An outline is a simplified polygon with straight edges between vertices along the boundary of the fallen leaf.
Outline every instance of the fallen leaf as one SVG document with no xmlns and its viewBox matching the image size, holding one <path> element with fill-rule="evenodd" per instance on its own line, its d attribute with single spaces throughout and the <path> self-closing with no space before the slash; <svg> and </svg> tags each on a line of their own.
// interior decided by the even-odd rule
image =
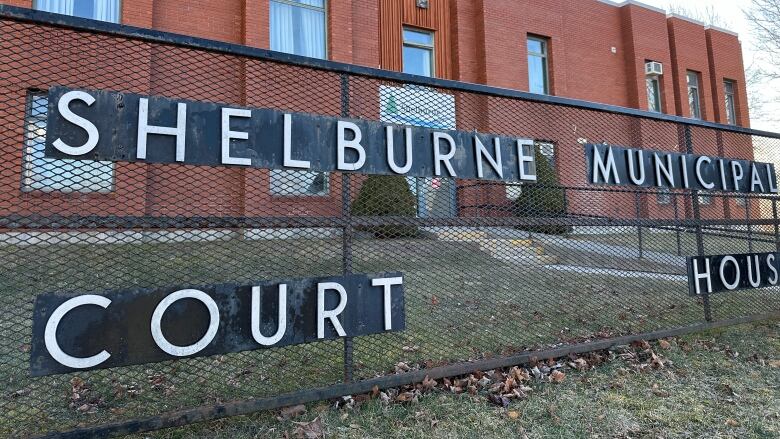
<svg viewBox="0 0 780 439">
<path fill-rule="evenodd" d="M 500 406 L 505 408 L 510 404 L 510 400 L 507 398 L 503 396 L 491 394 L 492 395 L 488 395 L 488 401 L 495 405 Z"/>
<path fill-rule="evenodd" d="M 396 401 L 401 402 L 410 402 L 415 400 L 415 394 L 412 392 L 402 392 L 404 393 L 400 393 L 396 398 Z"/>
<path fill-rule="evenodd" d="M 325 437 L 324 430 L 320 417 L 317 417 L 312 421 L 308 423 L 299 423 L 299 426 L 295 429 L 294 434 L 300 439 L 319 439 Z"/>
<path fill-rule="evenodd" d="M 515 411 L 509 411 L 507 414 L 510 419 L 518 419 L 519 417 L 519 412 Z"/>
<path fill-rule="evenodd" d="M 554 383 L 560 383 L 564 381 L 566 377 L 566 374 L 558 370 L 554 370 L 550 375 L 550 381 Z"/>
<path fill-rule="evenodd" d="M 427 390 L 431 390 L 437 386 L 437 381 L 436 381 L 432 379 L 431 380 L 429 376 L 426 376 L 422 383 L 424 389 Z"/>
<path fill-rule="evenodd" d="M 433 295 L 431 298 L 431 305 L 434 306 L 435 306 L 439 304 L 439 298 L 438 300 L 437 296 Z"/>
<path fill-rule="evenodd" d="M 780 360 L 773 360 L 768 362 L 769 366 L 776 368 L 780 368 Z"/>
<path fill-rule="evenodd" d="M 724 424 L 730 427 L 737 427 L 740 425 L 739 422 L 733 419 L 727 419 Z"/>
<path fill-rule="evenodd" d="M 659 340 L 659 345 L 662 349 L 667 350 L 671 348 L 671 344 L 667 341 L 662 339 L 663 340 Z"/>
</svg>

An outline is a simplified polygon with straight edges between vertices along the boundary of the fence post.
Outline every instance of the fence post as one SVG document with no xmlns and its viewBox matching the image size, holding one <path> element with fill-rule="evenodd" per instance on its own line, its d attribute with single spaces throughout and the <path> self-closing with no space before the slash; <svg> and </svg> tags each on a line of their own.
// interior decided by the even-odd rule
<svg viewBox="0 0 780 439">
<path fill-rule="evenodd" d="M 676 231 L 676 240 L 677 256 L 681 256 L 682 253 L 681 248 L 681 234 L 679 226 L 675 227 Z M 679 221 L 678 202 L 676 193 L 672 192 L 672 197 L 674 213 L 674 217 L 675 221 Z"/>
<path fill-rule="evenodd" d="M 643 234 L 641 225 L 638 224 L 637 227 L 638 243 L 639 259 L 643 259 Z M 635 201 L 636 219 L 641 221 L 641 196 L 640 192 L 635 192 Z"/>
<path fill-rule="evenodd" d="M 695 225 L 697 248 L 697 256 L 704 256 L 703 229 L 702 231 L 698 190 L 692 190 L 692 207 Z M 684 125 L 684 134 L 687 154 L 693 154 L 693 146 L 692 131 L 690 125 Z M 711 309 L 709 293 L 705 291 L 702 295 L 705 319 L 708 323 L 712 321 Z"/>
<path fill-rule="evenodd" d="M 747 225 L 748 243 L 748 252 L 753 253 L 752 225 L 750 223 L 751 218 L 750 209 L 750 203 L 751 199 L 749 197 L 745 197 L 745 201 L 746 219 L 748 223 Z"/>
<path fill-rule="evenodd" d="M 772 197 L 772 209 L 773 213 L 774 231 L 774 235 L 776 246 L 776 250 L 780 251 L 780 224 L 778 224 L 778 220 L 777 199 Z"/>
<path fill-rule="evenodd" d="M 347 173 L 342 173 L 341 184 L 342 206 L 342 216 L 345 220 L 342 235 L 342 271 L 345 276 L 352 274 L 352 249 L 353 229 L 351 221 L 351 198 L 350 191 L 351 175 Z M 352 337 L 344 337 L 344 351 L 343 355 L 344 363 L 344 381 L 348 383 L 353 382 L 354 368 L 353 354 L 354 346 L 354 341 Z M 349 117 L 350 110 L 349 105 L 349 75 L 341 73 L 340 77 L 341 85 L 341 116 L 345 117 Z"/>
</svg>

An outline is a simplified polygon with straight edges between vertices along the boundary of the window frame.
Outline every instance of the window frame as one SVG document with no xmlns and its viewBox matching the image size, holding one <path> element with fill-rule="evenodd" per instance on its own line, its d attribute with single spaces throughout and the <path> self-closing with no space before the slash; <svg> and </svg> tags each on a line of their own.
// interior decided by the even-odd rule
<svg viewBox="0 0 780 439">
<path fill-rule="evenodd" d="M 671 190 L 668 188 L 661 188 L 656 194 L 656 201 L 658 205 L 671 205 L 673 197 Z"/>
<path fill-rule="evenodd" d="M 116 0 L 117 6 L 117 20 L 114 24 L 123 24 L 122 16 L 122 12 L 123 0 Z M 38 11 L 42 11 L 42 10 L 38 8 L 38 0 L 33 0 L 31 5 L 32 9 Z M 100 21 L 108 22 L 109 21 L 99 20 L 93 17 L 89 19 Z M 113 21 L 108 23 L 114 23 Z"/>
<path fill-rule="evenodd" d="M 405 60 L 403 54 L 404 48 L 408 47 L 430 51 L 430 64 L 429 68 L 431 73 L 430 78 L 436 78 L 436 59 L 435 36 L 435 31 L 412 26 L 403 25 L 401 32 L 401 40 L 402 44 L 401 49 L 401 68 L 402 72 L 405 72 Z M 405 35 L 406 30 L 413 32 L 428 34 L 431 38 L 431 43 L 430 45 L 414 42 L 407 42 Z"/>
<path fill-rule="evenodd" d="M 690 70 L 686 70 L 686 79 L 689 107 L 689 117 L 693 119 L 702 120 L 703 118 L 701 91 L 701 76 L 700 72 Z M 691 84 L 691 78 L 695 78 L 695 84 Z M 693 98 L 692 92 L 695 92 L 695 100 Z M 693 104 L 695 102 L 695 107 Z"/>
<path fill-rule="evenodd" d="M 530 58 L 533 56 L 541 59 L 543 63 L 543 78 L 544 90 L 543 95 L 551 95 L 551 87 L 549 71 L 550 67 L 549 44 L 550 38 L 533 34 L 528 34 L 526 40 L 526 47 L 529 85 L 528 89 L 530 93 L 541 94 L 531 90 L 531 77 Z M 532 52 L 528 47 L 528 43 L 531 41 L 536 41 L 542 44 L 542 52 Z"/>
<path fill-rule="evenodd" d="M 270 12 L 271 3 L 275 2 L 293 7 L 299 7 L 311 10 L 324 12 L 324 35 L 323 39 L 324 43 L 324 57 L 321 59 L 330 60 L 329 33 L 330 25 L 329 0 L 323 0 L 323 6 L 321 7 L 300 3 L 294 0 L 269 0 L 268 7 L 268 20 L 269 50 L 270 48 L 270 36 L 272 32 L 271 28 L 272 16 Z M 291 55 L 302 56 L 304 55 L 297 55 L 293 53 Z"/>
<path fill-rule="evenodd" d="M 712 205 L 712 196 L 709 192 L 705 191 L 698 191 L 697 197 L 698 201 L 698 204 L 702 206 L 708 206 Z"/>
<path fill-rule="evenodd" d="M 660 77 L 655 75 L 651 75 L 646 77 L 646 90 L 648 94 L 648 110 L 652 112 L 659 113 L 663 113 L 663 108 Z M 657 109 L 652 108 L 650 105 L 650 89 L 651 83 L 653 86 L 653 92 L 655 101 L 657 105 Z"/>
<path fill-rule="evenodd" d="M 93 187 L 80 183 L 82 187 L 75 189 L 64 183 L 58 183 L 63 187 L 41 185 L 32 177 L 37 174 L 34 161 L 38 159 L 56 161 L 61 160 L 42 157 L 35 157 L 37 142 L 33 141 L 37 136 L 31 135 L 30 126 L 41 121 L 45 122 L 44 130 L 48 129 L 48 96 L 45 91 L 37 89 L 27 89 L 26 96 L 23 131 L 24 135 L 22 146 L 22 170 L 20 182 L 20 192 L 27 194 L 48 194 L 69 195 L 73 194 L 81 196 L 86 195 L 110 195 L 116 193 L 116 163 L 106 162 L 102 165 L 96 165 L 101 161 L 89 160 L 75 160 L 71 166 L 75 167 L 82 166 L 110 166 L 110 181 L 109 187 Z M 33 114 L 35 102 L 39 98 L 46 99 L 46 113 L 38 115 Z"/>
<path fill-rule="evenodd" d="M 737 125 L 736 95 L 736 81 L 728 79 L 724 79 L 723 83 L 724 91 L 725 109 L 726 119 L 726 123 L 730 125 Z M 732 88 L 729 92 L 729 85 Z"/>
</svg>

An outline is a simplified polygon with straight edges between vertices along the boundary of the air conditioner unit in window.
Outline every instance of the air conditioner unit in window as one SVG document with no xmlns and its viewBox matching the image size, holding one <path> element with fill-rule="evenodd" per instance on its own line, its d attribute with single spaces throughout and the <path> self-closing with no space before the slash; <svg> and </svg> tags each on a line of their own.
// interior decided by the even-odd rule
<svg viewBox="0 0 780 439">
<path fill-rule="evenodd" d="M 645 71 L 647 76 L 658 76 L 663 75 L 663 67 L 661 63 L 653 61 L 649 61 L 651 62 L 646 62 L 645 67 Z"/>
</svg>

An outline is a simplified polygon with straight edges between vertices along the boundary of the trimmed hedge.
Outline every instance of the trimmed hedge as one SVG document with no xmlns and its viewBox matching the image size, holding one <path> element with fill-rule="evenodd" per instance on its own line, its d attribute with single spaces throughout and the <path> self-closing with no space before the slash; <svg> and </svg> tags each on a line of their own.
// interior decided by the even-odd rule
<svg viewBox="0 0 780 439">
<path fill-rule="evenodd" d="M 416 216 L 417 201 L 410 189 L 404 176 L 391 176 L 371 175 L 366 178 L 355 201 L 352 206 L 352 216 L 391 216 L 412 217 Z M 372 233 L 378 238 L 405 238 L 418 236 L 419 232 L 416 226 L 410 225 L 380 225 L 363 227 L 358 230 Z"/>
<path fill-rule="evenodd" d="M 535 147 L 535 155 L 537 182 L 523 185 L 521 195 L 514 201 L 513 210 L 515 216 L 528 218 L 539 217 L 559 217 L 566 216 L 566 206 L 563 189 L 559 185 L 555 171 L 547 159 L 540 153 L 540 148 Z M 572 228 L 568 226 L 521 226 L 517 228 L 536 233 L 563 235 L 571 232 Z"/>
</svg>

